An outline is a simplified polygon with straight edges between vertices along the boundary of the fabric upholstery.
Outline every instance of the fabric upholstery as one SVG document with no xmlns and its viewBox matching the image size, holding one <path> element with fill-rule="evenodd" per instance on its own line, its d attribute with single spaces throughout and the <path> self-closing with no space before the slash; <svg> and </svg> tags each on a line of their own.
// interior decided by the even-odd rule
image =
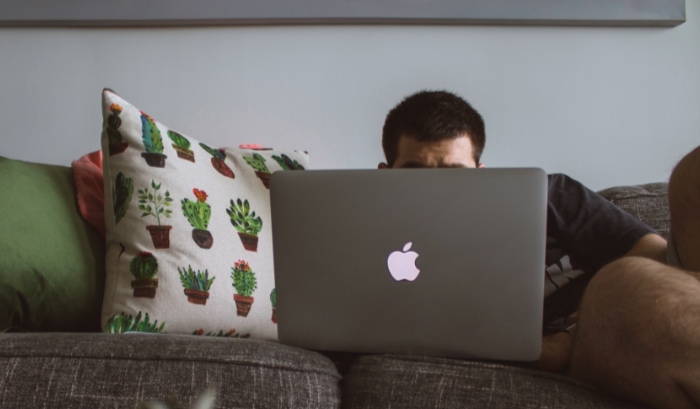
<svg viewBox="0 0 700 409">
<path fill-rule="evenodd" d="M 9 329 L 33 331 L 96 331 L 99 327 L 99 312 L 101 308 L 105 274 L 104 265 L 104 241 L 97 232 L 81 219 L 76 207 L 73 174 L 70 167 L 27 162 L 0 157 L 0 332 Z"/>
<path fill-rule="evenodd" d="M 17 409 L 30 408 L 91 409 L 132 409 L 136 402 L 174 397 L 186 407 L 209 386 L 217 391 L 216 408 L 338 408 L 340 404 L 339 375 L 330 360 L 319 354 L 267 341 L 181 335 L 124 334 L 0 334 L 0 407 Z"/>
<path fill-rule="evenodd" d="M 621 186 L 611 187 L 597 192 L 619 207 L 641 220 L 654 229 L 665 238 L 667 238 L 670 226 L 670 217 L 668 209 L 668 198 L 667 194 L 668 186 L 667 182 L 659 182 L 646 184 L 629 186 Z"/>
<path fill-rule="evenodd" d="M 98 231 L 103 238 L 105 237 L 104 200 L 104 186 L 102 165 L 103 157 L 101 150 L 86 154 L 71 163 L 73 171 L 76 190 L 77 205 L 81 215 L 86 221 Z"/>
<path fill-rule="evenodd" d="M 383 408 L 422 409 L 459 409 L 463 408 L 486 409 L 572 409 L 640 409 L 642 407 L 620 401 L 605 394 L 588 385 L 563 376 L 520 367 L 495 363 L 436 358 L 389 355 L 359 356 L 343 379 L 343 409 L 379 409 Z"/>
</svg>

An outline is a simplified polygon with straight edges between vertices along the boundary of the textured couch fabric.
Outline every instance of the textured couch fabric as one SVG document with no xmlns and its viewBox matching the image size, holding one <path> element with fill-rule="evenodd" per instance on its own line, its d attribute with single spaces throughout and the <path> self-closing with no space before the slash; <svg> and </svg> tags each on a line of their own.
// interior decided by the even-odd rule
<svg viewBox="0 0 700 409">
<path fill-rule="evenodd" d="M 668 195 L 667 197 L 668 183 L 662 182 L 631 186 L 625 186 L 613 187 L 599 191 L 598 193 L 622 209 L 641 220 L 654 229 L 665 238 L 669 237 L 670 219 L 668 208 Z"/>
<path fill-rule="evenodd" d="M 567 377 L 515 366 L 495 363 L 436 358 L 384 355 L 358 357 L 343 380 L 343 409 L 377 409 L 381 408 L 424 409 L 458 409 L 462 408 L 519 409 L 567 409 L 600 408 L 640 409 L 640 406 L 616 400 L 590 386 Z"/>
<path fill-rule="evenodd" d="M 320 354 L 265 341 L 241 339 L 168 335 L 132 334 L 16 334 L 0 334 L 0 408 L 87 408 L 133 408 L 138 401 L 175 397 L 187 407 L 205 388 L 212 387 L 217 391 L 216 408 L 338 408 L 340 404 L 339 374 L 331 361 Z"/>
</svg>

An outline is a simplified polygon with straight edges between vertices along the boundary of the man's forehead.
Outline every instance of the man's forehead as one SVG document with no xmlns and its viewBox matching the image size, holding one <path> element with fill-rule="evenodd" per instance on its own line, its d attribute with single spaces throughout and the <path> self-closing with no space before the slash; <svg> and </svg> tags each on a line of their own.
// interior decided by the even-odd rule
<svg viewBox="0 0 700 409">
<path fill-rule="evenodd" d="M 406 137 L 402 137 L 399 142 L 397 159 L 395 165 L 399 167 L 474 167 L 475 165 L 472 153 L 472 145 L 470 140 L 467 136 L 451 139 L 447 139 L 436 141 L 420 141 L 414 138 Z"/>
<path fill-rule="evenodd" d="M 439 153 L 447 155 L 459 155 L 466 154 L 471 157 L 473 149 L 471 139 L 467 136 L 460 136 L 455 138 L 438 140 L 437 141 L 421 140 L 411 137 L 402 136 L 399 140 L 398 148 L 399 154 L 403 153 L 420 155 L 422 154 Z"/>
</svg>

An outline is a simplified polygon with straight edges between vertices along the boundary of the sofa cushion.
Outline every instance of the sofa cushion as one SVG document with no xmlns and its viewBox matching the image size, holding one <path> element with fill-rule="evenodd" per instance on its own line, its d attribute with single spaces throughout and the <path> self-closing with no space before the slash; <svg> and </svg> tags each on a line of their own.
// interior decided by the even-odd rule
<svg viewBox="0 0 700 409">
<path fill-rule="evenodd" d="M 81 218 L 77 210 L 72 169 L 65 166 L 32 163 L 0 157 L 0 248 L 2 252 L 0 259 L 0 332 L 9 329 L 46 331 L 95 331 L 99 329 L 99 311 L 101 306 L 104 282 L 104 242 L 100 235 Z"/>
<path fill-rule="evenodd" d="M 208 387 L 217 391 L 216 408 L 338 408 L 340 404 L 339 374 L 329 359 L 316 353 L 261 340 L 173 335 L 132 334 L 126 335 L 99 334 L 0 334 L 0 407 L 17 409 L 46 407 L 67 409 L 134 408 L 136 402 L 174 397 L 186 407 Z"/>
<path fill-rule="evenodd" d="M 503 409 L 517 408 L 522 409 L 530 408 L 535 409 L 603 408 L 631 409 L 640 407 L 620 401 L 603 393 L 588 385 L 563 376 L 520 367 L 488 362 L 394 355 L 370 355 L 358 357 L 343 380 L 343 409 L 413 408 L 428 409 L 484 408 Z"/>
<path fill-rule="evenodd" d="M 665 181 L 639 185 L 611 187 L 600 191 L 598 193 L 622 209 L 641 220 L 654 229 L 665 238 L 667 238 L 670 226 L 670 217 L 668 207 L 668 194 L 667 196 L 668 185 Z"/>
<path fill-rule="evenodd" d="M 104 197 L 104 179 L 102 166 L 103 158 L 102 151 L 98 150 L 84 155 L 76 160 L 72 161 L 71 166 L 73 171 L 76 189 L 76 197 L 79 211 L 84 220 L 85 220 L 105 238 Z"/>
<path fill-rule="evenodd" d="M 271 171 L 307 168 L 308 156 L 305 152 L 266 150 L 258 147 L 214 149 L 205 143 L 167 127 L 111 91 L 105 89 L 102 100 L 104 125 L 102 136 L 103 166 L 105 189 L 105 223 L 107 239 L 106 278 L 102 324 L 106 332 L 147 331 L 186 334 L 226 334 L 272 340 L 277 339 L 276 310 L 268 181 Z"/>
</svg>

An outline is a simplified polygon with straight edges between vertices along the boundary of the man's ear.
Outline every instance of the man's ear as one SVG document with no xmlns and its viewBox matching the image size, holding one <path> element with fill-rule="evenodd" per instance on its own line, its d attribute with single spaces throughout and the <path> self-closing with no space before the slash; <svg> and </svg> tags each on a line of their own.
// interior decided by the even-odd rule
<svg viewBox="0 0 700 409">
<path fill-rule="evenodd" d="M 483 163 L 478 163 L 477 166 L 477 168 L 481 169 L 486 167 L 485 166 Z"/>
<path fill-rule="evenodd" d="M 382 162 L 378 164 L 378 169 L 388 169 L 390 168 L 387 164 Z"/>
</svg>

